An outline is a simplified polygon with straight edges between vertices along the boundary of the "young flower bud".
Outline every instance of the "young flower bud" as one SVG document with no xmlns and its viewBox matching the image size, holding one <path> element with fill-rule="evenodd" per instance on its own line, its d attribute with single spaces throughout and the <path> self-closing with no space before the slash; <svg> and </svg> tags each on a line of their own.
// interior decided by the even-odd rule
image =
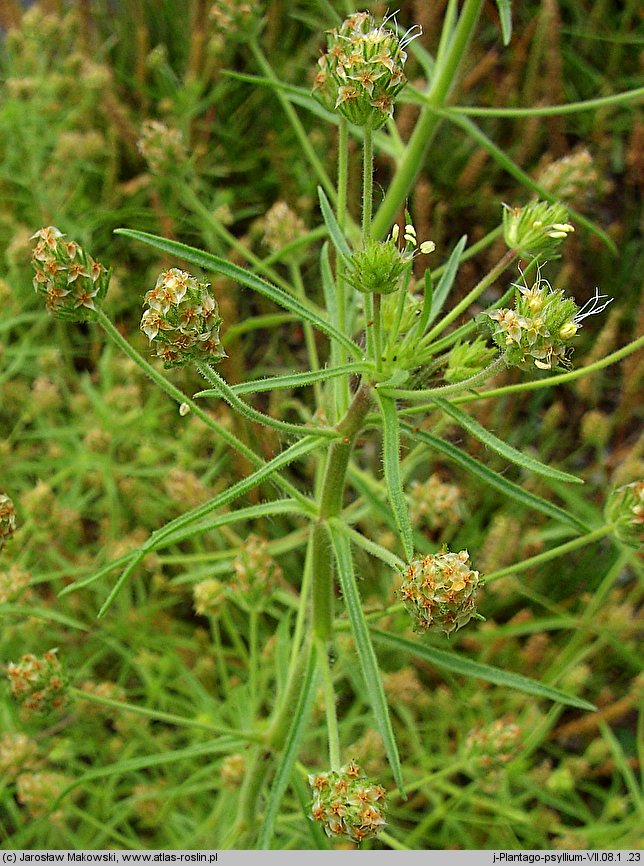
<svg viewBox="0 0 644 866">
<path fill-rule="evenodd" d="M 407 269 L 411 258 L 404 252 L 400 250 L 393 239 L 389 238 L 385 241 L 371 241 L 367 246 L 353 254 L 346 271 L 346 279 L 357 290 L 366 294 L 388 294 L 394 292 L 398 289 L 400 279 Z"/>
<path fill-rule="evenodd" d="M 101 264 L 97 262 L 76 243 L 72 241 L 64 241 L 65 235 L 55 227 L 51 226 L 40 229 L 31 239 L 39 238 L 33 251 L 32 262 L 35 273 L 33 284 L 35 290 L 45 295 L 47 309 L 59 318 L 78 322 L 91 320 L 107 291 L 111 273 Z"/>
<path fill-rule="evenodd" d="M 470 342 L 457 343 L 450 352 L 447 367 L 444 373 L 444 380 L 451 384 L 463 381 L 477 374 L 493 361 L 497 354 L 495 350 L 487 347 L 485 340 L 481 337 L 477 337 L 474 341 Z"/>
<path fill-rule="evenodd" d="M 386 26 L 388 17 L 379 25 L 373 16 L 365 12 L 352 14 L 337 30 L 330 31 L 327 41 L 327 52 L 319 59 L 313 94 L 329 111 L 338 111 L 350 121 L 359 126 L 377 129 L 393 114 L 394 99 L 407 82 L 403 69 L 407 57 L 405 48 L 419 32 L 421 28 L 413 28 L 401 38 Z"/>
<path fill-rule="evenodd" d="M 176 268 L 161 272 L 154 288 L 146 293 L 145 300 L 149 308 L 144 312 L 140 327 L 151 343 L 156 342 L 157 356 L 163 358 L 166 369 L 192 362 L 214 362 L 226 357 L 219 339 L 219 328 L 221 321 L 216 300 L 210 292 L 208 283 Z"/>
<path fill-rule="evenodd" d="M 448 635 L 465 625 L 473 618 L 482 618 L 475 612 L 475 601 L 478 589 L 482 584 L 478 572 L 469 567 L 469 553 L 464 550 L 457 553 L 448 552 L 445 547 L 442 552 L 412 560 L 404 574 L 398 594 L 414 621 L 414 630 L 421 633 L 429 630 L 442 632 Z"/>
<path fill-rule="evenodd" d="M 0 551 L 4 547 L 5 543 L 12 537 L 16 529 L 16 516 L 14 504 L 10 497 L 3 493 L 0 493 Z"/>
<path fill-rule="evenodd" d="M 24 655 L 19 663 L 10 662 L 6 668 L 6 674 L 10 682 L 12 696 L 26 709 L 36 714 L 44 715 L 63 709 L 67 701 L 66 689 L 67 681 L 57 656 L 57 649 L 51 649 L 41 659 L 31 654 Z"/>
<path fill-rule="evenodd" d="M 384 814 L 386 807 L 384 789 L 366 776 L 354 760 L 339 770 L 309 775 L 309 783 L 313 790 L 310 818 L 320 823 L 329 837 L 345 836 L 358 843 L 377 834 L 386 824 Z"/>
<path fill-rule="evenodd" d="M 503 221 L 504 239 L 509 248 L 518 252 L 523 258 L 530 259 L 536 257 L 547 259 L 556 255 L 561 240 L 575 230 L 567 221 L 568 213 L 563 204 L 535 201 L 521 208 L 514 208 L 504 205 Z"/>
<path fill-rule="evenodd" d="M 615 535 L 619 541 L 631 547 L 640 548 L 644 545 L 644 481 L 638 481 L 619 487 L 610 493 L 605 510 L 607 522 L 613 524 Z"/>
<path fill-rule="evenodd" d="M 510 365 L 526 368 L 534 365 L 541 369 L 551 369 L 559 364 L 569 366 L 567 355 L 570 341 L 576 336 L 585 318 L 603 311 L 611 300 L 595 291 L 594 297 L 580 310 L 572 298 L 566 298 L 562 290 L 553 290 L 547 280 L 542 279 L 538 271 L 536 280 L 532 286 L 514 284 L 518 291 L 514 310 L 502 308 L 482 315 L 489 327 L 494 341 L 503 350 L 506 362 Z"/>
</svg>

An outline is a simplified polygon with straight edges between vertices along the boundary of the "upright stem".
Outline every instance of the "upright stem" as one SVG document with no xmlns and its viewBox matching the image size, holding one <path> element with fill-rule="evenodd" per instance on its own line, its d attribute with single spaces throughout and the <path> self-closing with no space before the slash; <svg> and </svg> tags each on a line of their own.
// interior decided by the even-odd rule
<svg viewBox="0 0 644 866">
<path fill-rule="evenodd" d="M 378 238 L 384 236 L 399 210 L 423 165 L 434 135 L 442 119 L 436 110 L 443 107 L 456 78 L 461 63 L 466 55 L 468 43 L 472 37 L 484 0 L 466 0 L 443 62 L 435 71 L 431 86 L 426 96 L 426 105 L 422 110 L 395 175 L 373 221 L 372 232 L 373 236 Z"/>
<path fill-rule="evenodd" d="M 373 134 L 371 128 L 365 126 L 364 130 L 363 153 L 363 199 L 362 222 L 362 237 L 363 247 L 367 246 L 371 238 L 372 209 L 373 197 Z M 372 294 L 364 294 L 365 329 L 367 353 L 368 357 L 375 359 L 374 340 L 374 302 Z"/>
<path fill-rule="evenodd" d="M 350 457 L 355 439 L 366 417 L 372 402 L 372 392 L 369 384 L 363 383 L 357 392 L 347 413 L 336 429 L 342 438 L 332 443 L 328 456 L 319 510 L 319 521 L 313 526 L 312 545 L 313 598 L 313 625 L 315 636 L 324 643 L 331 639 L 333 627 L 333 583 L 332 560 L 325 524 L 327 519 L 338 515 L 342 507 L 345 481 Z"/>
<path fill-rule="evenodd" d="M 344 234 L 347 220 L 348 160 L 348 121 L 340 115 L 339 124 L 338 152 L 337 187 L 337 218 L 340 229 Z M 348 307 L 347 288 L 344 276 L 345 265 L 342 257 L 338 255 L 336 259 L 336 278 L 338 319 L 337 326 L 340 331 L 348 336 L 351 330 L 348 326 Z M 334 384 L 336 421 L 346 412 L 349 404 L 348 377 L 337 378 Z M 337 359 L 338 365 L 346 364 L 346 352 L 343 346 L 336 345 Z"/>
</svg>

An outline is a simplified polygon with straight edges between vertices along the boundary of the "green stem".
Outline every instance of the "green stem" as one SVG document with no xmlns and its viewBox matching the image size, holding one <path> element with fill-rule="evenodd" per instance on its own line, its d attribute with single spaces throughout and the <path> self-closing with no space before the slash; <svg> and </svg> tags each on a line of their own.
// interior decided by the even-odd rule
<svg viewBox="0 0 644 866">
<path fill-rule="evenodd" d="M 629 355 L 644 347 L 644 335 L 602 359 L 579 369 L 562 374 L 529 382 L 506 386 L 471 395 L 464 395 L 453 402 L 458 403 L 463 403 L 481 399 L 485 399 L 511 393 L 535 390 L 550 387 L 574 380 L 595 372 L 620 361 Z"/>
<path fill-rule="evenodd" d="M 374 337 L 373 341 L 374 355 L 374 361 L 377 370 L 381 369 L 382 365 L 382 297 L 380 294 L 374 294 L 373 299 L 373 331 Z"/>
<path fill-rule="evenodd" d="M 347 470 L 355 438 L 362 425 L 371 405 L 372 393 L 369 384 L 363 383 L 357 392 L 347 413 L 336 429 L 343 439 L 333 443 L 329 451 L 320 502 L 318 523 L 314 526 L 312 538 L 313 608 L 313 627 L 316 637 L 323 642 L 330 641 L 333 629 L 333 580 L 332 559 L 325 524 L 328 519 L 339 515 L 341 511 Z"/>
<path fill-rule="evenodd" d="M 337 218 L 338 224 L 343 234 L 346 228 L 347 208 L 348 174 L 348 122 L 342 115 L 339 120 L 337 187 Z M 347 285 L 344 277 L 345 267 L 342 257 L 338 255 L 336 259 L 337 325 L 339 331 L 347 336 L 352 330 L 347 328 L 348 322 L 348 308 Z M 349 403 L 349 386 L 348 377 L 334 382 L 335 404 L 335 420 L 339 419 L 347 410 Z M 337 354 L 337 362 L 340 366 L 346 363 L 346 352 L 343 346 L 334 343 Z"/>
<path fill-rule="evenodd" d="M 460 382 L 432 389 L 417 390 L 395 389 L 376 386 L 378 392 L 386 396 L 401 399 L 419 400 L 431 398 L 433 396 L 441 397 L 467 390 L 486 381 L 507 366 L 502 355 L 482 371 Z"/>
<path fill-rule="evenodd" d="M 333 429 L 295 424 L 274 419 L 251 407 L 239 398 L 225 380 L 211 367 L 205 363 L 195 363 L 195 367 L 210 384 L 219 391 L 220 395 L 235 411 L 251 420 L 282 432 L 302 436 L 319 436 L 323 438 L 337 438 L 337 432 Z"/>
<path fill-rule="evenodd" d="M 443 118 L 434 109 L 443 107 L 455 82 L 461 64 L 467 55 L 467 49 L 485 0 L 466 0 L 462 12 L 442 62 L 435 69 L 430 88 L 426 95 L 426 104 L 422 110 L 395 175 L 373 221 L 372 232 L 374 237 L 379 238 L 385 235 L 393 221 L 397 212 L 402 205 L 423 165 L 435 133 Z"/>
<path fill-rule="evenodd" d="M 322 675 L 322 682 L 325 698 L 329 753 L 329 761 L 330 769 L 336 772 L 340 770 L 341 762 L 339 731 L 336 707 L 336 697 L 329 660 L 328 653 L 323 643 L 319 641 L 317 646 L 319 665 Z"/>
<path fill-rule="evenodd" d="M 510 566 L 504 567 L 485 576 L 486 584 L 510 574 L 515 574 L 519 573 L 583 547 L 608 535 L 613 531 L 613 525 L 605 525 L 591 532 L 537 555 Z"/>
<path fill-rule="evenodd" d="M 477 284 L 447 315 L 438 322 L 436 326 L 427 333 L 423 339 L 423 345 L 428 345 L 436 335 L 440 334 L 448 325 L 469 308 L 472 303 L 497 279 L 518 256 L 517 250 L 508 250 L 495 266 Z"/>
<path fill-rule="evenodd" d="M 224 657 L 224 651 L 221 636 L 221 631 L 218 619 L 214 616 L 210 616 L 211 630 L 215 647 L 216 660 L 221 686 L 222 696 L 224 700 L 228 700 L 230 693 L 230 685 Z"/>
<path fill-rule="evenodd" d="M 258 671 L 259 667 L 258 644 L 258 611 L 253 608 L 249 614 L 249 674 L 248 681 L 251 712 L 253 719 L 256 717 L 258 704 Z"/>
<path fill-rule="evenodd" d="M 314 371 L 318 371 L 320 368 L 319 356 L 315 339 L 314 330 L 310 322 L 303 322 L 303 328 L 308 359 L 309 367 Z M 296 296 L 305 301 L 306 299 L 306 294 L 299 265 L 292 261 L 289 266 L 294 288 Z M 314 382 L 313 387 L 315 403 L 318 407 L 322 405 L 322 388 L 319 382 Z M 345 358 L 342 363 L 347 363 Z"/>
<path fill-rule="evenodd" d="M 368 126 L 364 128 L 363 153 L 363 199 L 362 222 L 362 233 L 363 245 L 366 247 L 371 238 L 372 211 L 373 203 L 373 130 Z"/>
<path fill-rule="evenodd" d="M 254 466 L 260 468 L 265 466 L 265 461 L 252 450 L 204 411 L 198 404 L 170 382 L 139 354 L 126 340 L 103 311 L 99 309 L 96 313 L 97 321 L 113 342 L 156 384 L 169 396 L 180 405 L 185 404 L 190 408 L 191 412 L 231 447 L 244 457 Z M 309 510 L 311 504 L 309 498 L 305 496 L 295 487 L 277 474 L 273 480 L 286 492 Z"/>
</svg>

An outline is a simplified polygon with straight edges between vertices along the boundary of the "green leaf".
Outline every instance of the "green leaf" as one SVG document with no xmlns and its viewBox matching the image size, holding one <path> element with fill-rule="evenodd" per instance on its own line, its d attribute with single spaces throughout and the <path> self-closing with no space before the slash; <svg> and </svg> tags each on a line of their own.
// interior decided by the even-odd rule
<svg viewBox="0 0 644 866">
<path fill-rule="evenodd" d="M 322 216 L 332 241 L 338 253 L 346 260 L 350 259 L 352 254 L 347 242 L 337 221 L 327 197 L 322 187 L 318 186 L 318 192 Z"/>
<path fill-rule="evenodd" d="M 363 364 L 352 364 L 302 373 L 290 374 L 254 380 L 231 386 L 230 390 L 236 395 L 257 393 L 279 389 L 303 387 L 318 382 L 344 375 L 352 375 L 371 369 L 371 365 Z M 217 389 L 207 389 L 196 393 L 193 397 L 200 397 L 221 396 Z"/>
<path fill-rule="evenodd" d="M 414 551 L 413 536 L 400 470 L 400 430 L 395 401 L 379 393 L 377 395 L 383 418 L 383 461 L 385 481 L 389 496 L 391 506 L 407 560 L 411 561 Z"/>
<path fill-rule="evenodd" d="M 400 426 L 409 436 L 426 444 L 449 457 L 461 467 L 510 498 L 515 500 L 527 507 L 539 511 L 556 520 L 564 522 L 572 526 L 575 530 L 585 532 L 589 531 L 589 527 L 567 511 L 529 492 L 479 463 L 473 458 L 449 443 L 427 432 L 404 423 Z"/>
<path fill-rule="evenodd" d="M 115 234 L 132 238 L 209 271 L 223 275 L 257 292 L 311 324 L 330 338 L 342 344 L 353 357 L 360 359 L 364 356 L 362 350 L 323 317 L 311 306 L 258 276 L 240 267 L 212 254 L 173 240 L 169 240 L 146 232 L 120 228 L 115 230 Z"/>
<path fill-rule="evenodd" d="M 548 466 L 532 457 L 523 454 L 491 433 L 465 412 L 448 402 L 438 398 L 432 398 L 440 410 L 454 419 L 457 423 L 485 445 L 505 458 L 527 470 L 559 481 L 578 484 L 584 484 L 583 480 L 564 472 Z"/>
<path fill-rule="evenodd" d="M 302 742 L 306 734 L 315 696 L 317 679 L 317 660 L 315 646 L 311 645 L 308 662 L 297 704 L 286 739 L 283 751 L 277 764 L 275 776 L 262 818 L 262 824 L 257 846 L 261 850 L 268 850 L 270 846 L 281 801 L 287 787 Z"/>
<path fill-rule="evenodd" d="M 338 576 L 350 625 L 370 703 L 379 732 L 382 738 L 395 781 L 404 797 L 404 786 L 398 749 L 394 734 L 378 663 L 369 632 L 356 581 L 349 540 L 331 524 L 328 524 L 337 562 Z"/>
<path fill-rule="evenodd" d="M 511 0 L 496 0 L 499 13 L 503 43 L 505 47 L 510 43 L 512 31 Z"/>
<path fill-rule="evenodd" d="M 467 242 L 467 235 L 463 235 L 454 248 L 445 266 L 445 268 L 433 294 L 431 310 L 426 326 L 430 325 L 436 318 L 441 311 L 443 307 L 454 282 L 460 261 Z"/>
<path fill-rule="evenodd" d="M 175 532 L 204 517 L 212 511 L 229 503 L 247 492 L 277 472 L 278 470 L 320 446 L 321 439 L 307 437 L 282 452 L 255 472 L 228 488 L 212 499 L 176 518 L 152 534 L 142 548 L 137 551 L 125 570 L 120 576 L 97 615 L 99 619 L 103 617 L 135 569 L 145 556 L 149 552 Z"/>
<path fill-rule="evenodd" d="M 509 672 L 489 665 L 476 662 L 460 656 L 455 652 L 448 652 L 383 631 L 372 629 L 371 633 L 376 641 L 383 643 L 392 648 L 406 652 L 435 666 L 459 674 L 479 679 L 502 686 L 585 710 L 594 711 L 596 707 L 583 699 L 546 685 L 520 674 Z"/>
<path fill-rule="evenodd" d="M 0 619 L 5 615 L 19 615 L 25 617 L 32 617 L 71 628 L 85 631 L 89 630 L 90 626 L 64 614 L 51 609 L 19 604 L 8 603 L 6 604 L 0 604 Z"/>
</svg>

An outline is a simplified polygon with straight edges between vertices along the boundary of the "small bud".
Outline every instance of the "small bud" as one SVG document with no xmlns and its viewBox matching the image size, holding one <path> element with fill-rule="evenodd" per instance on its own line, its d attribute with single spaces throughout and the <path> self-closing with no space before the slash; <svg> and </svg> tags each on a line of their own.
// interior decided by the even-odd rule
<svg viewBox="0 0 644 866">
<path fill-rule="evenodd" d="M 186 403 L 184 402 L 180 404 L 179 409 L 179 414 L 182 418 L 189 414 L 190 410 L 190 406 Z"/>
<path fill-rule="evenodd" d="M 6 674 L 10 683 L 12 696 L 26 709 L 36 714 L 43 715 L 64 709 L 67 699 L 66 691 L 67 680 L 57 656 L 57 649 L 51 649 L 41 659 L 31 654 L 24 655 L 19 663 L 10 662 L 6 667 Z"/>
<path fill-rule="evenodd" d="M 35 273 L 33 284 L 35 291 L 45 295 L 47 309 L 59 318 L 74 321 L 88 321 L 94 318 L 96 310 L 106 294 L 111 274 L 103 265 L 97 262 L 75 242 L 64 240 L 65 236 L 56 227 L 50 226 L 41 229 L 33 235 L 31 239 L 39 238 L 33 251 L 32 262 Z"/>
<path fill-rule="evenodd" d="M 347 268 L 346 279 L 359 291 L 366 294 L 388 294 L 398 290 L 400 279 L 407 269 L 410 262 L 410 256 L 399 249 L 392 237 L 384 241 L 372 241 L 364 248 L 353 254 Z"/>
<path fill-rule="evenodd" d="M 559 242 L 575 229 L 566 220 L 568 214 L 566 208 L 560 203 L 553 204 L 539 201 L 535 201 L 521 208 L 514 208 L 504 205 L 503 224 L 505 242 L 511 250 L 516 250 L 523 258 L 530 259 L 535 257 L 552 258 L 557 253 Z"/>
<path fill-rule="evenodd" d="M 605 512 L 607 521 L 613 525 L 616 538 L 623 543 L 631 547 L 640 548 L 644 543 L 644 481 L 638 481 L 619 487 L 611 492 L 607 501 Z"/>
<path fill-rule="evenodd" d="M 442 632 L 449 635 L 468 623 L 473 618 L 480 618 L 475 611 L 475 601 L 478 590 L 482 583 L 477 572 L 469 567 L 469 553 L 464 550 L 457 554 L 444 550 L 440 553 L 412 560 L 404 574 L 398 594 L 414 621 L 414 629 L 419 632 L 430 630 Z"/>
<path fill-rule="evenodd" d="M 320 823 L 329 837 L 347 837 L 357 843 L 377 835 L 386 825 L 384 814 L 386 807 L 384 789 L 366 776 L 354 760 L 339 770 L 309 775 L 309 783 L 313 790 L 310 818 Z"/>
<path fill-rule="evenodd" d="M 0 493 L 0 551 L 4 547 L 5 543 L 13 536 L 16 530 L 16 516 L 14 504 L 10 497 L 3 493 Z"/>
<path fill-rule="evenodd" d="M 219 339 L 219 328 L 221 321 L 216 300 L 209 290 L 209 283 L 198 279 L 186 272 L 173 268 L 161 273 L 154 288 L 146 293 L 145 300 L 148 306 L 143 315 L 140 327 L 150 341 L 156 344 L 157 356 L 163 358 L 165 369 L 191 362 L 213 362 L 221 360 L 225 355 Z"/>
<path fill-rule="evenodd" d="M 470 378 L 480 372 L 497 357 L 497 351 L 487 347 L 485 339 L 479 336 L 472 342 L 457 343 L 452 349 L 449 354 L 447 367 L 444 373 L 444 380 L 450 384 L 460 382 Z"/>
<path fill-rule="evenodd" d="M 319 59 L 313 94 L 329 111 L 338 111 L 350 121 L 359 126 L 379 129 L 393 114 L 394 99 L 407 82 L 403 69 L 407 56 L 404 49 L 421 30 L 413 28 L 400 39 L 394 31 L 386 28 L 387 18 L 379 25 L 370 13 L 363 12 L 350 15 L 337 30 L 330 31 L 327 41 L 327 52 Z"/>
</svg>

